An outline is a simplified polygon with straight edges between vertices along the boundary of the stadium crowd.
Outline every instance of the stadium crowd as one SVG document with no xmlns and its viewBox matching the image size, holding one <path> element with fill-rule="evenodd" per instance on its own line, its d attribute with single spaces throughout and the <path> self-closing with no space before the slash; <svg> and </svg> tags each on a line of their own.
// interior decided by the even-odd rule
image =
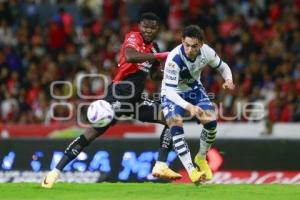
<svg viewBox="0 0 300 200">
<path fill-rule="evenodd" d="M 224 115 L 233 117 L 234 121 L 249 121 L 249 114 L 242 113 L 250 107 L 255 108 L 254 104 L 248 103 L 260 103 L 266 110 L 267 122 L 300 122 L 300 0 L 235 0 L 229 1 L 201 0 L 83 0 L 72 1 L 38 0 L 20 1 L 18 0 L 0 1 L 0 123 L 50 123 L 56 121 L 51 118 L 50 107 L 55 102 L 67 102 L 77 105 L 82 102 L 92 101 L 81 97 L 103 94 L 105 85 L 99 78 L 87 77 L 83 78 L 83 74 L 101 74 L 110 81 L 116 70 L 118 59 L 118 51 L 126 33 L 137 28 L 138 16 L 145 11 L 155 11 L 162 20 L 161 32 L 157 41 L 162 51 L 168 51 L 181 42 L 181 31 L 184 26 L 193 23 L 198 24 L 204 29 L 207 43 L 216 49 L 217 53 L 228 63 L 231 68 L 237 88 L 235 92 L 227 93 L 221 90 L 222 78 L 213 70 L 209 68 L 202 72 L 202 82 Z M 160 82 L 149 80 L 146 84 L 146 91 L 150 97 L 160 90 Z M 66 106 L 57 106 L 54 110 L 55 116 L 67 116 L 69 111 Z M 58 81 L 69 81 L 72 85 L 57 84 L 51 89 L 51 82 Z M 76 106 L 72 113 L 72 118 L 76 119 Z M 54 97 L 67 96 L 71 93 L 68 98 L 62 99 Z M 219 120 L 225 120 L 221 116 Z"/>
</svg>

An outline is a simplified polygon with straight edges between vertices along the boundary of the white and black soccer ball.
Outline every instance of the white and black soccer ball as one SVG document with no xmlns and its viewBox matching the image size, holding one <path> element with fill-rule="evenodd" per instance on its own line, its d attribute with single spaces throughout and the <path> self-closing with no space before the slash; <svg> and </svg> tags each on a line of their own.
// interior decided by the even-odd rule
<svg viewBox="0 0 300 200">
<path fill-rule="evenodd" d="M 111 104 L 104 100 L 99 100 L 92 102 L 89 106 L 87 112 L 87 117 L 90 123 L 91 123 L 96 126 L 100 127 L 104 127 L 109 124 L 112 120 L 114 116 L 114 109 L 113 111 Z"/>
</svg>

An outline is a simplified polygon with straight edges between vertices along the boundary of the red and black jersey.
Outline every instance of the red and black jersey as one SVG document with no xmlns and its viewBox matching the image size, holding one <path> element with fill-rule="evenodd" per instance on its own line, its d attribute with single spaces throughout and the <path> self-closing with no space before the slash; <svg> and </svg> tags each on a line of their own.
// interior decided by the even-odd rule
<svg viewBox="0 0 300 200">
<path fill-rule="evenodd" d="M 141 63 L 130 63 L 126 62 L 125 55 L 125 49 L 129 47 L 134 49 L 137 51 L 144 53 L 153 53 L 158 51 L 158 47 L 154 47 L 153 43 L 145 44 L 142 36 L 140 32 L 131 32 L 125 35 L 125 39 L 120 50 L 120 56 L 117 73 L 113 80 L 113 84 L 118 85 L 125 85 L 122 88 L 126 85 L 129 93 L 133 94 L 136 98 L 140 96 L 144 89 L 145 82 L 147 75 L 153 65 L 153 61 L 152 63 L 148 61 Z M 129 86 L 126 82 L 131 82 L 135 87 L 133 91 L 132 90 L 133 88 Z"/>
<path fill-rule="evenodd" d="M 117 83 L 123 80 L 130 75 L 140 71 L 148 72 L 151 66 L 152 65 L 148 62 L 140 63 L 130 63 L 126 62 L 125 55 L 125 49 L 129 47 L 134 49 L 139 52 L 146 53 L 153 53 L 153 43 L 145 44 L 142 35 L 138 32 L 131 32 L 127 34 L 126 33 L 125 39 L 120 50 L 120 59 L 118 65 L 118 70 L 116 75 L 114 79 L 113 80 L 114 83 Z"/>
</svg>

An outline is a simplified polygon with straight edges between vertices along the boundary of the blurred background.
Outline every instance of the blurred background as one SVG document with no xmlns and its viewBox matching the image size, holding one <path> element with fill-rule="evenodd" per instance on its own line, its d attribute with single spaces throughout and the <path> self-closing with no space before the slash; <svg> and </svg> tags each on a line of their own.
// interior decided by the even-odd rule
<svg viewBox="0 0 300 200">
<path fill-rule="evenodd" d="M 58 149 L 62 151 L 68 142 L 50 140 L 46 138 L 72 138 L 80 134 L 83 130 L 79 122 L 86 111 L 83 106 L 105 94 L 105 80 L 110 82 L 116 71 L 119 50 L 126 33 L 132 30 L 137 30 L 137 24 L 140 14 L 146 11 L 152 11 L 161 18 L 161 26 L 159 35 L 156 41 L 162 51 L 169 51 L 181 42 L 181 31 L 185 25 L 198 24 L 205 30 L 206 43 L 214 48 L 219 55 L 231 68 L 237 89 L 228 94 L 221 89 L 222 77 L 208 66 L 202 74 L 202 82 L 219 109 L 219 120 L 218 134 L 221 144 L 216 144 L 224 153 L 229 145 L 237 148 L 247 148 L 240 144 L 250 145 L 259 141 L 260 146 L 257 160 L 249 160 L 249 154 L 244 154 L 238 159 L 246 159 L 242 162 L 230 161 L 219 169 L 300 170 L 299 163 L 295 163 L 291 160 L 285 165 L 276 165 L 276 159 L 286 159 L 285 154 L 299 156 L 299 152 L 289 149 L 300 144 L 300 14 L 300 0 L 294 0 L 109 0 L 26 0 L 0 0 L 0 139 L 0 162 L 3 172 L 17 169 L 33 171 L 49 170 L 57 160 L 52 151 Z M 144 138 L 142 142 L 154 143 L 149 149 L 155 150 L 158 145 L 158 139 L 161 129 L 160 125 L 125 122 L 110 128 L 105 138 Z M 198 125 L 188 123 L 185 127 L 187 137 L 197 146 L 196 140 L 199 136 Z M 160 82 L 148 79 L 146 83 L 145 93 L 152 97 L 159 93 Z M 18 154 L 22 155 L 21 147 L 32 147 L 29 158 L 17 162 Z M 283 150 L 269 149 L 270 155 L 266 153 L 268 145 L 274 148 L 282 146 Z M 268 164 L 259 162 L 267 157 L 273 161 Z M 236 146 L 232 144 L 232 139 L 242 140 Z M 97 159 L 107 156 L 93 152 Z M 88 169 L 88 164 L 83 168 L 69 168 L 84 171 Z M 254 167 L 244 167 L 250 163 L 260 163 Z M 86 155 L 80 158 L 84 160 L 92 159 Z M 45 143 L 54 145 L 45 149 Z M 113 159 L 122 159 L 122 154 Z M 142 179 L 149 176 L 146 171 Z M 100 148 L 102 143 L 94 144 Z M 256 150 L 249 148 L 248 153 Z M 176 168 L 183 168 L 177 163 Z M 139 159 L 140 151 L 135 157 Z M 40 143 L 35 142 L 38 137 Z M 58 148 L 54 144 L 61 144 Z M 109 171 L 107 165 L 104 170 Z"/>
</svg>

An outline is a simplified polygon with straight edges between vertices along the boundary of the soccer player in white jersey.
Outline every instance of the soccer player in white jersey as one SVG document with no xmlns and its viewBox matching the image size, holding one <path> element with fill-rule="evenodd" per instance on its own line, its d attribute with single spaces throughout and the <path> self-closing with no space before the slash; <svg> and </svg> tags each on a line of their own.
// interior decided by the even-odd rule
<svg viewBox="0 0 300 200">
<path fill-rule="evenodd" d="M 188 173 L 191 181 L 197 184 L 204 179 L 211 180 L 213 176 L 212 172 L 207 162 L 206 157 L 208 151 L 215 140 L 217 128 L 216 114 L 212 103 L 206 93 L 201 83 L 200 78 L 201 72 L 207 65 L 219 71 L 224 79 L 223 88 L 233 90 L 235 86 L 233 83 L 231 70 L 225 62 L 221 60 L 214 50 L 204 42 L 204 34 L 202 29 L 196 25 L 190 25 L 184 29 L 182 37 L 182 43 L 171 51 L 168 56 L 165 65 L 161 91 L 163 112 L 171 131 L 174 148 L 177 154 Z M 197 170 L 193 164 L 189 148 L 184 138 L 183 119 L 186 110 L 193 116 L 196 116 L 203 125 L 203 128 L 200 137 L 200 145 L 199 150 L 194 159 L 195 162 L 200 171 Z"/>
</svg>

